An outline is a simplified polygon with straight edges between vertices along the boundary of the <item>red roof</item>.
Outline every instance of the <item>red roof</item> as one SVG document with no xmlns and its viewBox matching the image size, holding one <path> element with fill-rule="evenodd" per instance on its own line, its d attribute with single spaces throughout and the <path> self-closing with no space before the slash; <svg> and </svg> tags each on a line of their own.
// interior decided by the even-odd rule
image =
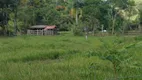
<svg viewBox="0 0 142 80">
<path fill-rule="evenodd" d="M 46 26 L 44 29 L 44 30 L 55 29 L 57 27 L 55 26 Z"/>
</svg>

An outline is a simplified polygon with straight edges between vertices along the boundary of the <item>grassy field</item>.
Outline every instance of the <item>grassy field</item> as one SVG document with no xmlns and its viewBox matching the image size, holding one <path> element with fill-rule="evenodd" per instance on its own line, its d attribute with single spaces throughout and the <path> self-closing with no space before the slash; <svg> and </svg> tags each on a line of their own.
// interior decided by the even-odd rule
<svg viewBox="0 0 142 80">
<path fill-rule="evenodd" d="M 109 79 L 114 77 L 114 71 L 113 66 L 111 61 L 102 58 L 106 55 L 109 50 L 117 50 L 119 51 L 124 50 L 127 55 L 131 55 L 132 58 L 128 60 L 126 64 L 125 65 L 123 64 L 121 68 L 117 70 L 117 76 L 120 77 L 128 77 L 138 75 L 142 75 L 141 65 L 142 59 L 142 38 L 141 36 L 133 37 L 117 37 L 113 36 L 105 37 L 94 37 L 90 36 L 86 41 L 84 37 L 61 35 L 63 36 L 30 36 L 6 37 L 1 37 L 0 40 L 0 80 L 106 80 L 110 80 L 112 79 Z M 123 80 L 142 80 L 142 77 L 136 77 L 138 78 L 124 79 L 120 79 Z M 123 57 L 126 55 L 122 56 Z"/>
</svg>

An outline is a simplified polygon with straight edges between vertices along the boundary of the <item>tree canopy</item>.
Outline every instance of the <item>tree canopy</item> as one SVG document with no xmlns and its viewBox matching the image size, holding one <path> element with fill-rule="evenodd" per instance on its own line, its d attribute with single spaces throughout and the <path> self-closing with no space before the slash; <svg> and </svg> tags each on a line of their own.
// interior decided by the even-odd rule
<svg viewBox="0 0 142 80">
<path fill-rule="evenodd" d="M 134 25 L 136 26 L 141 25 L 142 19 L 141 20 L 142 15 L 141 14 L 142 12 L 141 7 L 142 1 L 138 0 L 89 0 L 0 0 L 0 28 L 1 34 L 5 34 L 12 33 L 16 33 L 22 31 L 26 33 L 26 29 L 31 26 L 34 25 L 57 25 L 60 31 L 61 30 L 68 31 L 74 29 L 81 29 L 78 31 L 82 31 L 83 27 L 88 27 L 88 30 L 91 31 L 96 32 L 101 30 L 102 28 L 108 31 L 109 33 L 114 34 L 118 32 L 120 33 L 124 33 L 124 32 L 129 30 L 132 26 L 130 25 Z"/>
</svg>

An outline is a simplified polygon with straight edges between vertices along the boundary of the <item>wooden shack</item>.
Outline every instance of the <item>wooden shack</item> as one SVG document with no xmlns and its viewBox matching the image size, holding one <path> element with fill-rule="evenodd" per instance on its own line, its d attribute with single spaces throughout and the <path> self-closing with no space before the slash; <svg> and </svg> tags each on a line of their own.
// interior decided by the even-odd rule
<svg viewBox="0 0 142 80">
<path fill-rule="evenodd" d="M 27 30 L 27 34 L 30 35 L 56 35 L 57 33 L 57 29 L 55 25 L 51 26 L 45 25 L 34 25 L 36 26 L 32 26 Z"/>
</svg>

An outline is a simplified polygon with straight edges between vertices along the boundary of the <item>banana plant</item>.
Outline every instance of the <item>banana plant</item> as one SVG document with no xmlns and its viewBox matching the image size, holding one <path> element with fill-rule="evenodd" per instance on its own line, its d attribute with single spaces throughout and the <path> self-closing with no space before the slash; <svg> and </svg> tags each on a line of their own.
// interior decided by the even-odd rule
<svg viewBox="0 0 142 80">
<path fill-rule="evenodd" d="M 119 39 L 112 42 L 115 42 L 112 44 L 108 44 L 108 42 L 103 41 L 105 40 L 100 39 L 101 43 L 102 41 L 103 47 L 108 51 L 103 52 L 105 53 L 100 56 L 99 54 L 99 57 L 104 60 L 107 60 L 111 62 L 113 66 L 112 65 L 114 73 L 114 78 L 117 80 L 118 76 L 118 71 L 126 67 L 129 68 L 127 67 L 132 68 L 139 68 L 139 66 L 137 66 L 138 62 L 137 61 L 133 61 L 133 54 L 128 53 L 128 50 L 132 48 L 135 48 L 135 44 L 136 46 L 137 42 L 135 42 L 132 44 L 125 46 L 124 45 L 121 41 L 121 39 L 119 42 Z M 119 47 L 121 46 L 122 48 Z"/>
</svg>

